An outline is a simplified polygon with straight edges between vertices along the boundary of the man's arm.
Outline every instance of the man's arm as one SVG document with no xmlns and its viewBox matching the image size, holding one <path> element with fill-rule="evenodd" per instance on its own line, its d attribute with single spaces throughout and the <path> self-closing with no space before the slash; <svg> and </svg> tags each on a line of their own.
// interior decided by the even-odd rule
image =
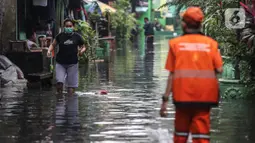
<svg viewBox="0 0 255 143">
<path fill-rule="evenodd" d="M 168 75 L 167 85 L 164 96 L 167 97 L 169 96 L 172 91 L 172 82 L 174 73 L 175 63 L 175 56 L 173 50 L 170 45 L 170 41 L 169 44 L 169 50 L 167 59 L 165 68 L 169 71 L 169 77 Z"/>
<path fill-rule="evenodd" d="M 40 47 L 35 43 L 33 42 L 31 46 L 32 47 Z"/>
<path fill-rule="evenodd" d="M 173 50 L 170 45 L 171 45 L 170 40 L 169 43 L 169 48 L 170 46 L 167 59 L 165 68 L 169 71 L 169 75 L 168 77 L 166 89 L 164 94 L 162 98 L 162 102 L 160 112 L 160 116 L 162 117 L 166 117 L 167 115 L 167 106 L 169 98 L 169 96 L 172 91 L 172 84 L 173 78 L 175 67 L 175 56 Z"/>
<path fill-rule="evenodd" d="M 82 55 L 83 55 L 86 50 L 86 46 L 84 44 L 80 46 L 78 47 L 80 47 L 79 52 L 80 57 Z"/>
<path fill-rule="evenodd" d="M 58 42 L 54 39 L 53 43 L 51 44 L 48 50 L 48 52 L 52 52 L 55 47 L 56 47 L 57 43 Z"/>
<path fill-rule="evenodd" d="M 165 91 L 165 95 L 163 96 L 168 97 L 169 97 L 169 96 L 172 91 L 172 82 L 173 78 L 171 77 L 173 77 L 173 73 L 170 72 L 168 77 L 166 90 Z"/>
<path fill-rule="evenodd" d="M 221 74 L 223 72 L 223 68 L 221 66 L 220 68 L 216 68 L 216 73 Z"/>
<path fill-rule="evenodd" d="M 86 50 L 85 41 L 83 37 L 81 37 L 83 36 L 77 33 L 78 35 L 78 39 L 79 37 L 78 42 L 78 49 L 79 47 L 78 51 L 79 51 L 78 53 L 81 57 L 83 55 Z"/>
<path fill-rule="evenodd" d="M 31 43 L 29 50 L 36 50 L 40 49 L 38 45 L 37 44 L 33 42 L 34 43 Z"/>
<path fill-rule="evenodd" d="M 216 73 L 221 74 L 223 71 L 223 66 L 222 68 L 223 64 L 222 57 L 221 58 L 220 50 L 217 48 L 216 48 L 213 55 L 213 61 Z M 217 46 L 215 47 L 218 47 L 218 43 Z"/>
</svg>

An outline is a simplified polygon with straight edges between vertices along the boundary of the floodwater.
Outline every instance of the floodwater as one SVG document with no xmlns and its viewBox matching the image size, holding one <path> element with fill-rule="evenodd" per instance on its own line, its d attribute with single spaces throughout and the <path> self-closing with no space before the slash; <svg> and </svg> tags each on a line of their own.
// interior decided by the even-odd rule
<svg viewBox="0 0 255 143">
<path fill-rule="evenodd" d="M 158 138 L 167 137 L 172 138 L 174 127 L 173 123 L 174 119 L 174 108 L 169 102 L 169 114 L 167 118 L 160 118 L 158 113 L 161 102 L 161 95 L 165 89 L 168 72 L 164 70 L 164 66 L 168 49 L 167 40 L 156 40 L 154 48 L 145 49 L 141 42 L 131 47 L 118 47 L 115 51 L 111 51 L 111 57 L 109 63 L 101 63 L 80 68 L 80 86 L 76 96 L 71 97 L 61 96 L 55 96 L 55 89 L 31 90 L 23 89 L 21 85 L 0 90 L 0 92 L 3 97 L 0 102 L 0 143 L 46 143 L 50 142 L 59 143 L 65 142 L 88 143 L 159 143 Z M 254 143 L 255 125 L 255 115 L 254 102 L 237 100 L 239 101 L 222 101 L 219 108 L 212 110 L 211 143 Z M 109 91 L 107 95 L 102 95 L 96 94 L 101 90 Z M 168 131 L 169 133 L 165 135 L 163 131 Z"/>
</svg>

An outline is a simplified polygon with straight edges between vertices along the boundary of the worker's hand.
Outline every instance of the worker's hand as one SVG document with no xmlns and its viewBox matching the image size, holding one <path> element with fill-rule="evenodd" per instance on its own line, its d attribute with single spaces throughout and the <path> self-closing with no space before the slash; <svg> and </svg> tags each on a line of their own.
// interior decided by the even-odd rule
<svg viewBox="0 0 255 143">
<path fill-rule="evenodd" d="M 161 108 L 160 111 L 160 116 L 162 117 L 166 117 L 167 115 L 167 103 L 169 102 L 162 102 Z"/>
<path fill-rule="evenodd" d="M 47 57 L 51 57 L 51 52 L 49 50 L 47 53 Z"/>
</svg>

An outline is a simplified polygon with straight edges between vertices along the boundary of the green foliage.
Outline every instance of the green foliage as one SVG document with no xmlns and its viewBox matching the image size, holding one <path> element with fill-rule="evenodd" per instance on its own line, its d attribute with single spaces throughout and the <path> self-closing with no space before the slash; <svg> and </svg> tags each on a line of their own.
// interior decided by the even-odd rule
<svg viewBox="0 0 255 143">
<path fill-rule="evenodd" d="M 85 42 L 85 47 L 86 45 L 87 50 L 83 56 L 81 57 L 80 58 L 80 62 L 82 63 L 86 61 L 89 61 L 95 58 L 95 46 L 94 48 L 93 43 L 95 43 L 95 32 L 90 26 L 87 22 L 79 20 L 75 20 L 75 31 L 79 32 L 82 36 Z"/>
<path fill-rule="evenodd" d="M 251 63 L 252 62 L 250 58 L 249 57 L 247 58 L 246 59 L 241 61 L 239 65 L 239 67 L 241 70 L 241 79 L 240 77 L 241 83 L 245 84 L 247 90 L 246 91 L 246 95 L 248 95 L 247 98 L 254 95 L 255 87 L 255 83 L 253 77 L 251 75 L 252 68 Z"/>
<path fill-rule="evenodd" d="M 98 22 L 101 16 L 100 17 L 100 13 L 99 15 L 96 11 L 94 12 L 90 14 L 89 13 L 89 18 L 90 22 L 94 23 Z"/>
<path fill-rule="evenodd" d="M 225 21 L 224 16 L 225 18 L 224 12 L 225 14 L 226 9 L 239 7 L 239 0 L 221 0 L 222 4 L 221 6 L 220 4 L 220 0 L 205 0 L 207 1 L 201 0 L 173 0 L 172 2 L 168 2 L 162 5 L 160 8 L 170 5 L 176 5 L 177 7 L 177 15 L 183 6 L 187 7 L 196 5 L 201 7 L 203 10 L 205 14 L 205 18 L 203 23 L 204 27 L 204 31 L 206 35 L 210 36 L 216 40 L 219 44 L 219 45 L 222 50 L 222 54 L 226 56 L 234 57 L 239 56 L 246 56 L 247 54 L 247 49 L 244 43 L 241 43 L 237 38 L 237 33 L 235 30 L 229 29 L 225 26 Z"/>
<path fill-rule="evenodd" d="M 204 24 L 205 26 L 205 32 L 210 36 L 214 38 L 219 44 L 223 55 L 228 56 L 232 58 L 232 62 L 234 60 L 238 60 L 237 58 L 242 58 L 238 61 L 240 61 L 239 66 L 234 70 L 240 70 L 240 79 L 241 83 L 245 84 L 246 88 L 247 89 L 245 94 L 242 95 L 250 96 L 254 94 L 255 88 L 254 79 L 252 79 L 251 73 L 252 69 L 251 65 L 251 61 L 253 57 L 251 55 L 252 53 L 251 48 L 247 48 L 247 43 L 239 40 L 237 34 L 241 31 L 237 31 L 230 29 L 228 29 L 225 25 L 224 13 L 227 8 L 238 7 L 239 7 L 238 2 L 237 0 L 231 0 L 233 1 L 228 0 L 230 1 L 224 1 L 222 7 L 214 7 L 212 6 L 207 8 Z"/>
<path fill-rule="evenodd" d="M 225 25 L 225 13 L 226 9 L 231 8 L 237 8 L 241 6 L 239 4 L 240 0 L 207 0 L 206 1 L 202 0 L 172 0 L 174 1 L 163 4 L 160 8 L 165 7 L 171 5 L 177 5 L 177 15 L 183 7 L 196 6 L 194 5 L 200 6 L 203 10 L 205 14 L 205 18 L 203 24 L 203 29 L 206 35 L 210 36 L 218 42 L 220 47 L 222 51 L 222 55 L 230 57 L 233 60 L 239 60 L 236 58 L 241 58 L 239 63 L 240 75 L 240 81 L 247 86 L 247 95 L 253 95 L 255 90 L 255 85 L 254 80 L 251 75 L 252 68 L 251 66 L 252 58 L 254 58 L 255 40 L 254 41 L 255 36 L 254 35 L 255 31 L 254 25 L 249 23 L 253 23 L 248 19 L 246 19 L 246 27 L 240 31 L 237 31 L 232 29 L 228 29 Z M 220 6 L 220 1 L 223 3 Z M 240 33 L 241 37 L 238 37 Z"/>
<path fill-rule="evenodd" d="M 121 38 L 128 39 L 131 37 L 131 30 L 136 26 L 137 22 L 137 21 L 134 14 L 128 12 L 128 11 L 130 8 L 130 4 L 129 0 L 116 0 L 113 7 L 117 10 L 116 12 L 111 14 L 111 24 L 112 28 L 116 30 L 116 32 L 117 38 Z"/>
<path fill-rule="evenodd" d="M 241 70 L 241 75 L 240 80 L 241 78 L 242 83 L 246 83 L 246 84 L 250 82 L 251 81 L 250 72 L 249 72 L 251 69 L 251 67 L 248 61 L 241 61 L 239 66 L 241 66 L 238 68 L 243 69 L 248 69 L 246 70 Z"/>
<path fill-rule="evenodd" d="M 201 0 L 172 0 L 171 2 L 167 2 L 159 7 L 158 9 L 169 6 L 170 5 L 176 5 L 177 7 L 177 12 L 178 12 L 183 8 L 181 7 L 197 6 L 201 7 L 204 10 L 206 10 L 207 8 L 208 12 L 206 13 L 215 13 L 218 9 L 225 8 L 229 8 L 233 7 L 234 8 L 239 1 L 240 0 L 205 0 L 207 1 Z M 220 7 L 219 3 L 222 2 L 222 7 Z"/>
<path fill-rule="evenodd" d="M 206 19 L 204 22 L 204 30 L 206 34 L 206 35 L 210 36 L 216 40 L 218 42 L 223 55 L 232 57 L 241 56 L 245 56 L 247 48 L 246 47 L 244 43 L 242 43 L 238 40 L 237 39 L 237 35 L 236 31 L 229 29 L 225 26 L 224 19 L 224 18 L 222 15 L 223 11 L 217 11 L 220 13 L 213 15 L 212 15 L 208 18 L 207 16 Z"/>
<path fill-rule="evenodd" d="M 180 10 L 184 7 L 195 6 L 195 5 L 200 6 L 203 10 L 205 14 L 205 18 L 203 23 L 204 27 L 204 31 L 206 35 L 210 36 L 216 40 L 217 41 L 218 41 L 220 47 L 223 51 L 223 55 L 234 57 L 235 56 L 243 56 L 245 52 L 245 48 L 244 44 L 237 40 L 237 35 L 235 30 L 229 29 L 225 26 L 225 18 L 224 20 L 225 15 L 224 14 L 227 8 L 234 8 L 239 7 L 239 3 L 238 5 L 239 0 L 206 0 L 207 1 L 201 0 L 173 0 L 172 2 L 168 2 L 162 5 L 160 8 L 170 5 L 176 5 L 177 7 L 177 13 L 175 14 L 178 14 Z M 220 5 L 220 1 L 222 2 L 222 5 Z"/>
</svg>

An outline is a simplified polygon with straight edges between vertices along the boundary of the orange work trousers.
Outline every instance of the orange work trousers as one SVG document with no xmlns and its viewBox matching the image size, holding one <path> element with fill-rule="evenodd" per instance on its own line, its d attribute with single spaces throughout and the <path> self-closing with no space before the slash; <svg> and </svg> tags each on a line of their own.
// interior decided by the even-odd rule
<svg viewBox="0 0 255 143">
<path fill-rule="evenodd" d="M 210 143 L 210 108 L 208 107 L 209 108 L 182 107 L 178 107 L 176 108 L 175 119 L 175 126 L 174 143 L 187 143 L 188 137 L 190 132 L 192 135 L 192 139 L 193 143 Z"/>
</svg>

